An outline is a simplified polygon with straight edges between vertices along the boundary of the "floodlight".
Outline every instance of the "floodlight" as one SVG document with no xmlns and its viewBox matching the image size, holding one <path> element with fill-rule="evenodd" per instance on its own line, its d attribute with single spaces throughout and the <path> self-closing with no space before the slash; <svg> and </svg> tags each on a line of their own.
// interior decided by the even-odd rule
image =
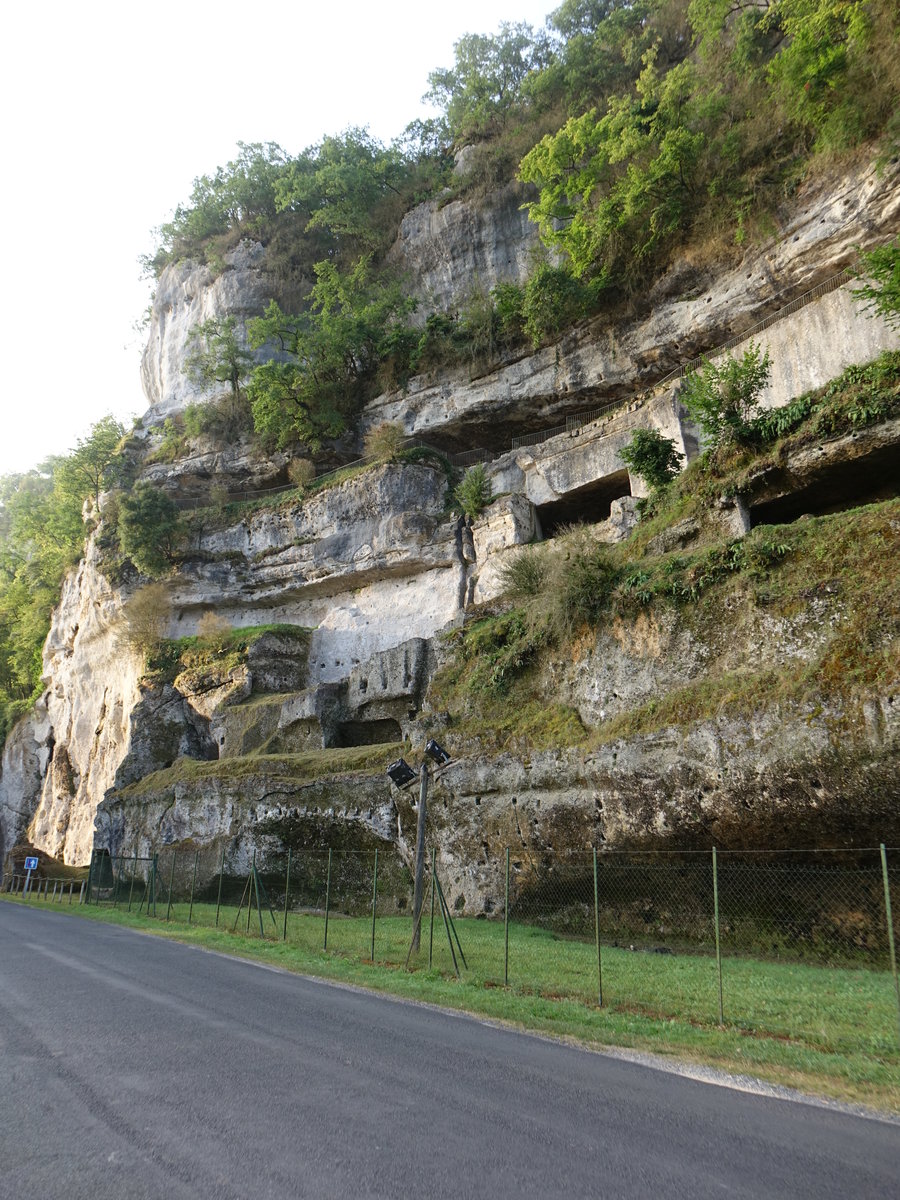
<svg viewBox="0 0 900 1200">
<path fill-rule="evenodd" d="M 416 779 L 416 772 L 401 758 L 389 765 L 386 772 L 396 787 L 402 787 Z"/>
<path fill-rule="evenodd" d="M 450 762 L 451 758 L 448 752 L 437 743 L 433 738 L 426 743 L 425 752 L 436 764 L 440 766 Z"/>
</svg>

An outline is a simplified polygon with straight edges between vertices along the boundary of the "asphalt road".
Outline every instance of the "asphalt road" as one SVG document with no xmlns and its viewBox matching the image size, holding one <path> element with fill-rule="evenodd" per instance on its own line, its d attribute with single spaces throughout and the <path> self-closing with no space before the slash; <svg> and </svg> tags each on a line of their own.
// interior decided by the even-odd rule
<svg viewBox="0 0 900 1200">
<path fill-rule="evenodd" d="M 863 1198 L 900 1196 L 900 1128 L 889 1123 L 726 1089 L 487 1025 L 480 1021 L 310 980 L 125 930 L 0 902 L 0 1198 L 39 1197 L 44 1200 L 313 1197 L 646 1197 Z"/>
</svg>

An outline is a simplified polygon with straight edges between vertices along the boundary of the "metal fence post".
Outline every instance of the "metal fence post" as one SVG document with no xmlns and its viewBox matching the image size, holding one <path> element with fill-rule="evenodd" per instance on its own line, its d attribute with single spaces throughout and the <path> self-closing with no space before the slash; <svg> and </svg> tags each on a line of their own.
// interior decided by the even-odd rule
<svg viewBox="0 0 900 1200">
<path fill-rule="evenodd" d="M 898 972 L 894 934 L 886 850 L 885 844 L 881 842 L 880 847 L 888 939 L 889 951 L 894 984 L 898 1007 L 898 1032 L 900 1032 L 900 978 L 898 978 Z"/>
<path fill-rule="evenodd" d="M 598 1007 L 602 1007 L 602 967 L 599 922 L 598 864 L 596 846 L 593 850 L 594 911 L 595 919 L 595 935 L 598 971 Z"/>
<path fill-rule="evenodd" d="M 223 847 L 220 869 L 216 911 L 215 925 L 216 929 L 218 926 L 220 911 L 225 859 L 225 848 Z"/>
<path fill-rule="evenodd" d="M 168 902 L 165 921 L 168 923 L 172 906 L 172 895 L 173 891 L 175 870 L 177 855 L 177 851 L 173 849 L 172 865 L 170 873 Z"/>
<path fill-rule="evenodd" d="M 433 943 L 434 923 L 435 901 L 436 859 L 436 851 L 433 846 L 431 854 L 431 877 L 430 924 L 429 947 L 429 968 L 432 968 L 433 954 Z"/>
<path fill-rule="evenodd" d="M 157 895 L 158 873 L 158 862 L 159 856 L 157 851 L 153 854 L 152 869 L 152 897 L 153 915 L 155 919 L 157 915 Z M 148 916 L 150 907 L 148 903 Z"/>
<path fill-rule="evenodd" d="M 195 852 L 195 859 L 190 896 L 189 913 L 189 918 L 188 923 L 192 924 L 192 914 L 195 888 L 198 870 L 200 853 L 199 850 Z"/>
<path fill-rule="evenodd" d="M 133 861 L 132 874 L 130 884 L 128 906 L 127 912 L 130 912 L 132 907 L 133 893 L 137 867 L 137 849 L 135 849 Z"/>
<path fill-rule="evenodd" d="M 327 950 L 328 930 L 330 902 L 330 890 L 332 863 L 332 849 L 329 847 L 328 856 L 326 887 L 325 914 L 324 939 L 323 950 Z"/>
<path fill-rule="evenodd" d="M 505 896 L 504 919 L 505 952 L 504 965 L 504 986 L 508 986 L 509 942 L 509 884 L 510 852 L 509 847 L 506 847 L 505 854 Z"/>
<path fill-rule="evenodd" d="M 87 894 L 84 903 L 89 905 L 91 901 L 91 892 L 93 872 L 93 868 L 96 851 L 93 849 L 89 866 L 89 873 L 87 879 Z"/>
<path fill-rule="evenodd" d="M 84 900 L 85 886 L 86 881 L 82 878 L 80 887 L 79 902 L 78 900 L 79 905 L 84 904 Z"/>
<path fill-rule="evenodd" d="M 289 892 L 292 852 L 289 846 L 286 873 L 286 877 L 284 897 L 283 941 L 286 941 L 287 935 L 288 916 Z"/>
<path fill-rule="evenodd" d="M 719 909 L 717 867 L 717 852 L 714 845 L 712 853 L 713 887 L 714 907 L 715 939 L 718 986 L 718 1007 L 719 1025 L 724 1024 L 723 1005 L 723 993 L 722 970 L 720 943 L 720 932 Z"/>
<path fill-rule="evenodd" d="M 375 853 L 373 875 L 372 914 L 371 943 L 371 952 L 370 957 L 373 964 L 375 957 L 375 931 L 376 915 L 377 893 L 378 859 L 378 850 L 376 846 Z"/>
</svg>

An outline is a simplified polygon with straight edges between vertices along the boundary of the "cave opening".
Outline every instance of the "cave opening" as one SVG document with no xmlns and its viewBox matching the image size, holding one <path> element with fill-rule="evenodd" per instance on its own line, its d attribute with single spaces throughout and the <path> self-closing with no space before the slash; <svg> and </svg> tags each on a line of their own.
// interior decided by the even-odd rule
<svg viewBox="0 0 900 1200">
<path fill-rule="evenodd" d="M 338 724 L 335 746 L 343 748 L 398 742 L 402 740 L 402 732 L 398 720 L 391 718 L 343 721 Z"/>
<path fill-rule="evenodd" d="M 536 506 L 536 511 L 544 538 L 551 538 L 566 526 L 577 524 L 596 524 L 609 518 L 613 500 L 632 495 L 628 471 L 624 469 L 601 478 L 572 491 L 559 500 Z"/>
<path fill-rule="evenodd" d="M 788 524 L 804 516 L 821 516 L 900 496 L 900 443 L 879 448 L 877 452 L 855 459 L 830 465 L 828 471 L 796 490 L 757 504 L 750 503 L 750 527 L 767 524 Z"/>
</svg>

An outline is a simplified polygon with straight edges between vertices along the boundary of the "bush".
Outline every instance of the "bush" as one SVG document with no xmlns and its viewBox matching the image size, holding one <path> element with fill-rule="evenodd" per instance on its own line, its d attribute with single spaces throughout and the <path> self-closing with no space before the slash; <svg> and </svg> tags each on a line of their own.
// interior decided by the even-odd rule
<svg viewBox="0 0 900 1200">
<path fill-rule="evenodd" d="M 732 443 L 746 443 L 753 440 L 753 423 L 760 413 L 758 397 L 770 378 L 770 360 L 768 351 L 763 354 L 759 345 L 751 342 L 740 359 L 728 355 L 718 364 L 705 359 L 702 370 L 686 377 L 682 388 L 681 399 L 690 416 L 696 420 L 714 448 Z"/>
<path fill-rule="evenodd" d="M 864 301 L 864 308 L 871 310 L 871 315 L 882 317 L 889 325 L 900 326 L 900 235 L 893 242 L 861 255 L 864 283 L 860 288 L 852 290 L 853 296 Z"/>
<path fill-rule="evenodd" d="M 138 485 L 130 495 L 121 498 L 118 528 L 119 539 L 123 551 L 142 574 L 155 579 L 165 573 L 174 561 L 183 533 L 183 526 L 177 506 L 169 496 L 148 482 Z"/>
<path fill-rule="evenodd" d="M 537 548 L 523 548 L 505 557 L 499 569 L 500 578 L 505 590 L 517 596 L 533 597 L 539 595 L 544 589 L 547 577 L 547 563 L 545 551 Z"/>
<path fill-rule="evenodd" d="M 556 604 L 555 623 L 560 634 L 568 633 L 583 624 L 596 624 L 609 608 L 612 594 L 620 573 L 611 558 L 607 547 L 595 541 L 587 531 L 575 530 L 570 534 L 563 554 L 558 556 L 553 581 Z"/>
<path fill-rule="evenodd" d="M 364 439 L 363 456 L 367 459 L 379 463 L 396 462 L 407 436 L 400 422 L 385 422 L 367 431 Z"/>
<path fill-rule="evenodd" d="M 589 306 L 588 287 L 575 278 L 567 269 L 543 263 L 537 267 L 525 285 L 522 307 L 523 330 L 536 350 L 544 340 L 557 335 L 585 316 Z"/>
<path fill-rule="evenodd" d="M 455 490 L 454 496 L 465 516 L 475 520 L 490 502 L 492 497 L 492 487 L 482 464 L 476 464 L 467 470 L 462 480 Z"/>
<path fill-rule="evenodd" d="M 232 626 L 228 620 L 210 610 L 204 613 L 199 620 L 197 630 L 197 638 L 207 649 L 222 650 L 231 638 Z"/>
<path fill-rule="evenodd" d="M 151 583 L 136 591 L 125 606 L 125 623 L 124 638 L 129 645 L 148 659 L 158 653 L 165 638 L 171 607 L 168 591 L 162 583 Z"/>
<path fill-rule="evenodd" d="M 674 440 L 663 437 L 657 429 L 637 429 L 630 443 L 620 451 L 620 456 L 627 465 L 654 490 L 662 488 L 673 479 L 680 469 L 682 455 L 676 450 Z"/>
<path fill-rule="evenodd" d="M 500 283 L 495 286 L 491 293 L 495 309 L 498 340 L 504 345 L 511 346 L 520 342 L 525 338 L 524 319 L 524 290 L 515 283 Z"/>
<path fill-rule="evenodd" d="M 301 490 L 309 486 L 315 478 L 315 464 L 308 458 L 293 459 L 288 466 L 288 475 L 289 481 Z"/>
</svg>

